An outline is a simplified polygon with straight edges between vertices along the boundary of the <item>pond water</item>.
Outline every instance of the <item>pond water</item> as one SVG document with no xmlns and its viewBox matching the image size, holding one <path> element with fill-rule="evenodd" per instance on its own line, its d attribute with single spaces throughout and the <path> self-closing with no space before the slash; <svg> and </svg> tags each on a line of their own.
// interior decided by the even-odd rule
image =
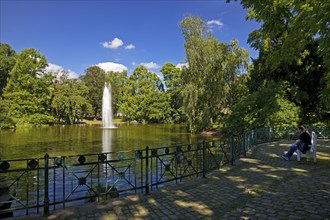
<svg viewBox="0 0 330 220">
<path fill-rule="evenodd" d="M 0 159 L 39 158 L 43 157 L 47 153 L 51 156 L 65 156 L 83 154 L 106 152 L 128 151 L 131 150 L 142 149 L 148 146 L 151 148 L 181 144 L 196 143 L 203 140 L 209 140 L 210 138 L 190 134 L 186 132 L 184 126 L 180 125 L 131 125 L 123 124 L 114 129 L 104 129 L 99 125 L 51 126 L 53 127 L 40 128 L 18 129 L 14 131 L 6 130 L 0 130 Z"/>
</svg>

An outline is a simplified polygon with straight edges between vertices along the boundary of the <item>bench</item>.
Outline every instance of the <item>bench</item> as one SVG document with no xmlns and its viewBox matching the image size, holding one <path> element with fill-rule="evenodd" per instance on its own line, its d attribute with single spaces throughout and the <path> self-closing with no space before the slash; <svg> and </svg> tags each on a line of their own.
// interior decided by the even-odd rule
<svg viewBox="0 0 330 220">
<path fill-rule="evenodd" d="M 308 146 L 310 147 L 310 151 L 309 149 L 304 155 L 298 148 L 296 152 L 297 156 L 297 161 L 300 161 L 301 159 L 301 157 L 313 157 L 313 160 L 315 164 L 317 160 L 316 154 L 317 152 L 317 136 L 315 132 L 312 132 L 312 141 L 311 139 L 312 144 Z"/>
</svg>

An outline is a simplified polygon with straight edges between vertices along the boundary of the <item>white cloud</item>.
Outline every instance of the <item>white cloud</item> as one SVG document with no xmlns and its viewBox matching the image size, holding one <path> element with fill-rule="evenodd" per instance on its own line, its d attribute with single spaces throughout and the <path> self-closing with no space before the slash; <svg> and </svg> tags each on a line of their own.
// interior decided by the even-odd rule
<svg viewBox="0 0 330 220">
<path fill-rule="evenodd" d="M 129 50 L 130 49 L 134 49 L 136 47 L 132 44 L 130 44 L 128 45 L 124 48 Z"/>
<path fill-rule="evenodd" d="M 189 67 L 188 63 L 178 63 L 176 66 L 176 68 L 178 68 L 182 70 L 183 66 L 184 67 L 188 68 Z"/>
<path fill-rule="evenodd" d="M 58 65 L 50 63 L 48 63 L 48 66 L 46 68 L 46 72 L 55 72 L 64 71 L 64 68 Z"/>
<path fill-rule="evenodd" d="M 122 64 L 115 63 L 111 62 L 102 62 L 104 63 L 99 63 L 95 65 L 99 67 L 102 69 L 106 72 L 110 71 L 117 72 L 121 72 L 129 70 L 127 68 L 127 67 Z"/>
<path fill-rule="evenodd" d="M 48 62 L 48 66 L 47 66 L 45 71 L 48 72 L 59 73 L 68 72 L 68 77 L 69 79 L 78 78 L 79 76 L 79 74 L 78 74 L 73 71 L 69 69 L 65 69 L 61 66 L 55 64 L 49 63 Z"/>
<path fill-rule="evenodd" d="M 73 71 L 69 69 L 67 70 L 69 74 L 68 78 L 78 78 L 79 76 L 79 74 L 78 74 Z"/>
<path fill-rule="evenodd" d="M 134 61 L 131 63 L 134 67 L 136 64 L 136 62 Z"/>
<path fill-rule="evenodd" d="M 159 65 L 153 62 L 148 62 L 150 63 L 140 63 L 140 65 L 142 65 L 149 69 L 158 69 L 161 67 Z"/>
<path fill-rule="evenodd" d="M 207 25 L 211 28 L 212 28 L 216 27 L 220 29 L 221 28 L 225 25 L 219 20 L 216 20 L 214 19 L 212 20 L 207 21 Z"/>
<path fill-rule="evenodd" d="M 115 38 L 110 42 L 111 41 L 105 42 L 103 42 L 102 45 L 104 48 L 116 49 L 123 45 L 123 41 L 120 39 L 116 37 L 117 38 Z"/>
</svg>

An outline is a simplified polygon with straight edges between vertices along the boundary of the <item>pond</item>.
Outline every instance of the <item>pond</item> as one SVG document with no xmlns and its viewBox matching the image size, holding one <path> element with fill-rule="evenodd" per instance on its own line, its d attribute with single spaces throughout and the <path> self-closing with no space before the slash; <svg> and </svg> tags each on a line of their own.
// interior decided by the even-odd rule
<svg viewBox="0 0 330 220">
<path fill-rule="evenodd" d="M 83 204 L 101 196 L 107 197 L 112 186 L 118 194 L 122 195 L 134 193 L 145 193 L 167 184 L 173 184 L 194 178 L 220 166 L 225 158 L 223 144 L 221 149 L 214 142 L 201 144 L 202 140 L 209 141 L 214 138 L 186 133 L 184 125 L 162 125 L 158 124 L 146 125 L 133 125 L 121 124 L 113 129 L 105 129 L 98 125 L 57 126 L 42 128 L 18 129 L 14 131 L 6 130 L 0 131 L 0 185 L 8 187 L 12 192 L 7 192 L 9 197 L 14 199 L 9 212 L 15 216 L 24 215 L 41 211 L 45 208 L 52 210 L 69 206 Z M 43 158 L 47 152 L 49 159 Z M 145 150 L 147 146 L 152 149 Z M 47 207 L 45 201 L 49 201 Z"/>
<path fill-rule="evenodd" d="M 14 131 L 8 130 L 0 130 L 0 159 L 42 158 L 47 153 L 51 156 L 65 156 L 81 154 L 124 151 L 143 149 L 147 146 L 151 148 L 183 144 L 196 143 L 203 140 L 210 140 L 210 137 L 203 137 L 199 135 L 193 135 L 186 132 L 183 125 L 163 125 L 158 124 L 144 125 L 134 125 L 120 124 L 114 129 L 104 129 L 99 125 L 85 125 L 63 126 L 56 126 L 39 128 L 19 129 Z"/>
</svg>

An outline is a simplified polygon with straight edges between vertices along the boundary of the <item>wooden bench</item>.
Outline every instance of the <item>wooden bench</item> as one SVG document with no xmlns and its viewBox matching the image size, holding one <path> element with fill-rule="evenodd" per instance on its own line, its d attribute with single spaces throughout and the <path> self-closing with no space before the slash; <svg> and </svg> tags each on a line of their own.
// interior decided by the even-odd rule
<svg viewBox="0 0 330 220">
<path fill-rule="evenodd" d="M 308 146 L 310 147 L 310 151 L 309 149 L 304 155 L 298 148 L 296 152 L 297 156 L 297 161 L 300 161 L 301 159 L 301 157 L 313 157 L 313 160 L 315 164 L 317 160 L 316 154 L 317 152 L 317 136 L 315 132 L 312 132 L 312 141 L 311 139 L 312 144 Z"/>
</svg>

